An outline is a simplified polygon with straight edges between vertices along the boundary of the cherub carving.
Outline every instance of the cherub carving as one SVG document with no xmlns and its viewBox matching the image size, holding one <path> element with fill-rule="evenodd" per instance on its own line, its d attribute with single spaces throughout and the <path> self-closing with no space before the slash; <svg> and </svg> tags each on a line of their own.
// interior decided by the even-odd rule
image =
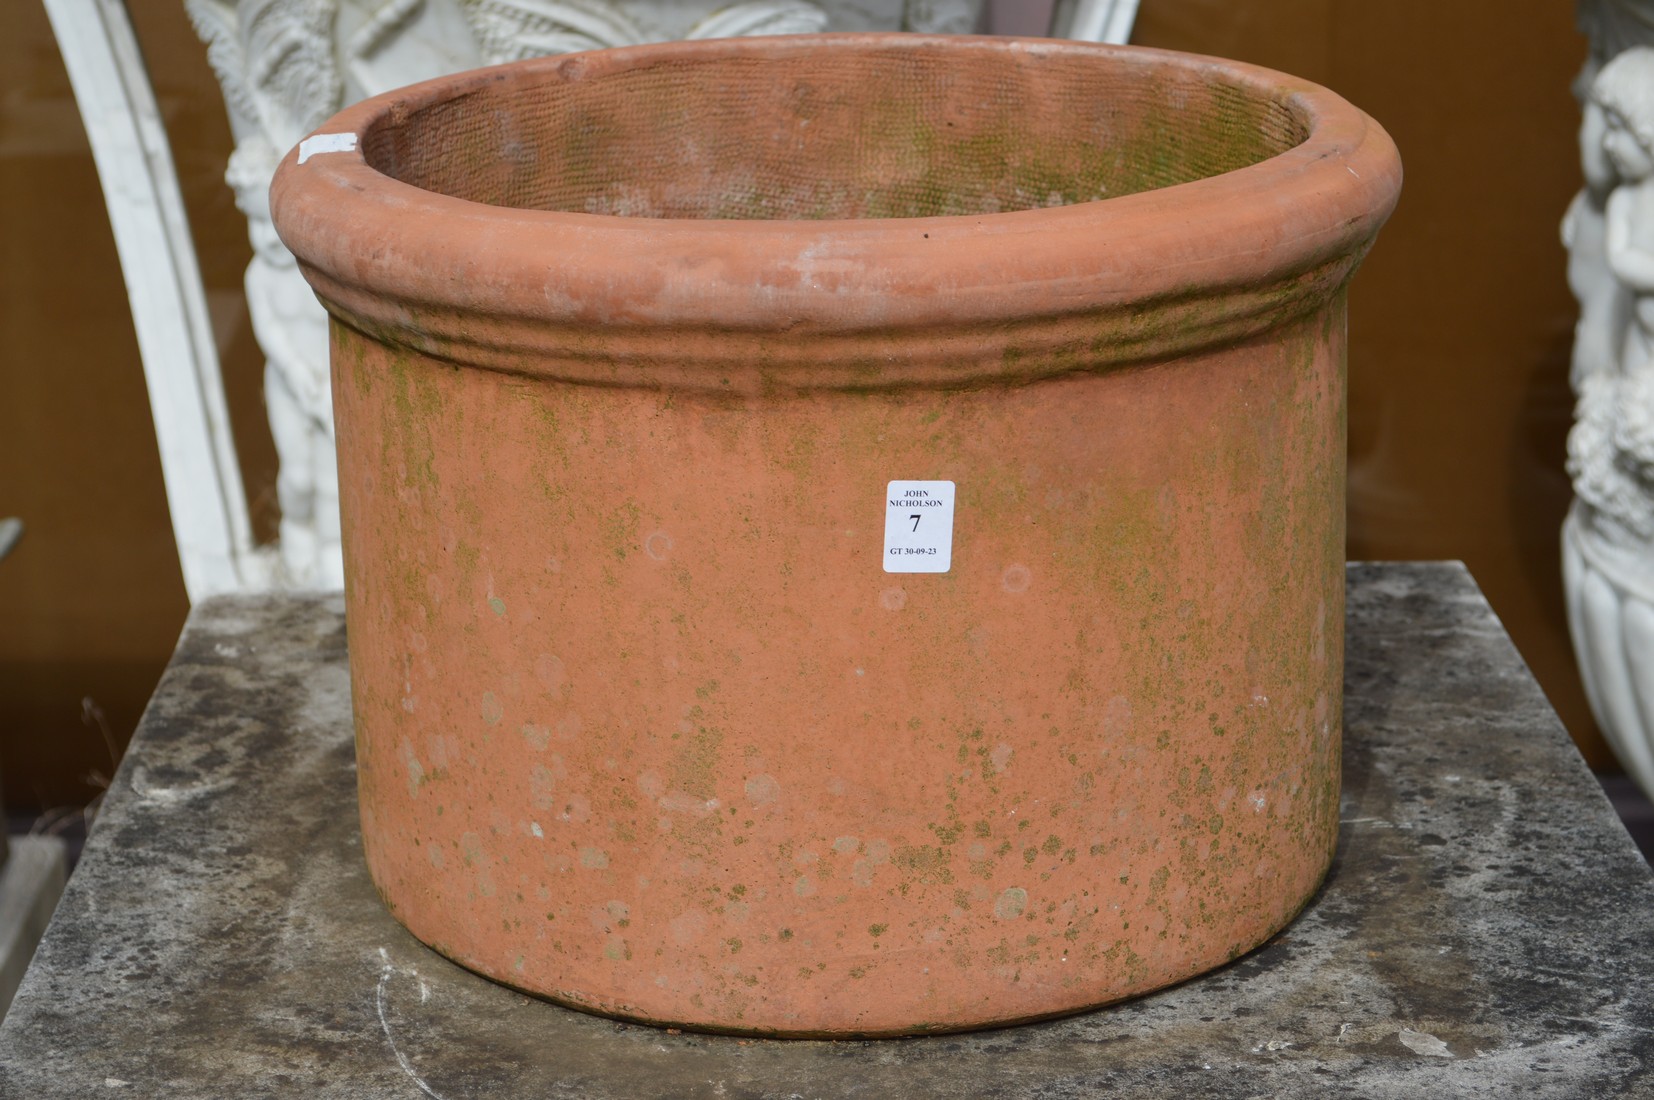
<svg viewBox="0 0 1654 1100">
<path fill-rule="evenodd" d="M 1579 498 L 1594 510 L 1594 526 L 1614 539 L 1654 537 L 1654 48 L 1636 47 L 1622 52 L 1602 67 L 1591 86 L 1583 134 L 1587 187 L 1571 210 L 1564 229 L 1572 250 L 1570 277 L 1582 302 L 1581 326 L 1576 342 L 1575 380 L 1580 396 L 1576 426 L 1569 439 L 1570 465 Z M 1606 191 L 1600 223 L 1601 262 L 1607 276 L 1591 272 L 1598 240 L 1593 195 Z"/>
</svg>

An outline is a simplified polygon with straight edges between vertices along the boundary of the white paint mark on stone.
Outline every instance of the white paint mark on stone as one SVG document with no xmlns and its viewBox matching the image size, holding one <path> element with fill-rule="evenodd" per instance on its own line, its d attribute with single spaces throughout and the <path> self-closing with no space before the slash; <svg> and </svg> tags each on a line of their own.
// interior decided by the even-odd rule
<svg viewBox="0 0 1654 1100">
<path fill-rule="evenodd" d="M 216 643 L 214 647 L 214 651 L 216 655 L 229 659 L 234 659 L 240 656 L 240 647 L 232 644 L 220 643 Z"/>
<path fill-rule="evenodd" d="M 125 1087 L 131 1083 L 125 1080 L 113 1077 L 106 1077 L 104 1083 L 106 1087 L 114 1088 Z"/>
<path fill-rule="evenodd" d="M 1429 1057 L 1454 1058 L 1446 1043 L 1432 1034 L 1416 1031 L 1404 1027 L 1399 1033 L 1400 1041 L 1408 1048 L 1418 1055 Z"/>
<path fill-rule="evenodd" d="M 378 952 L 383 963 L 376 991 L 376 1005 L 378 1017 L 389 1047 L 399 1066 L 418 1088 L 427 1095 L 439 1100 L 446 1100 L 428 1084 L 415 1070 L 410 1060 L 400 1049 L 391 1030 L 388 1017 L 388 983 L 397 970 L 390 961 L 387 950 L 381 946 Z M 421 980 L 422 1000 L 425 999 L 425 986 Z M 416 978 L 418 973 L 410 971 Z"/>
<path fill-rule="evenodd" d="M 302 165 L 313 156 L 326 153 L 343 152 L 352 152 L 357 148 L 358 136 L 354 133 L 333 133 L 329 134 L 317 134 L 300 141 L 298 163 Z"/>
</svg>

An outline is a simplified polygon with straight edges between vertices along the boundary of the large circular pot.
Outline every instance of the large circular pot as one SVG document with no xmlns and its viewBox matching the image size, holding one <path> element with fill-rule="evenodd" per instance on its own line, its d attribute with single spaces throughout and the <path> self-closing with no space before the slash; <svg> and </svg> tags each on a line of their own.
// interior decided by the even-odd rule
<svg viewBox="0 0 1654 1100">
<path fill-rule="evenodd" d="M 637 1020 L 778 1035 L 876 1035 L 966 1028 L 1066 1013 L 1163 986 L 1239 956 L 1289 921 L 1325 874 L 1337 834 L 1342 641 L 1345 283 L 1395 201 L 1401 172 L 1393 144 L 1374 122 L 1323 88 L 1254 67 L 1168 53 L 1055 42 L 905 35 L 685 42 L 548 59 L 439 79 L 350 107 L 286 158 L 271 192 L 276 224 L 333 317 L 333 358 L 364 852 L 383 899 L 415 935 L 469 968 L 564 1003 Z"/>
</svg>

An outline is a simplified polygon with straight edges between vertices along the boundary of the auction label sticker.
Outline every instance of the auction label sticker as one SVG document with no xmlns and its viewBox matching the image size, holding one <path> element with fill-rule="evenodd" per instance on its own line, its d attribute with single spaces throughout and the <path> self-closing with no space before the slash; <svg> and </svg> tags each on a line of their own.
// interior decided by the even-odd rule
<svg viewBox="0 0 1654 1100">
<path fill-rule="evenodd" d="M 944 573 L 950 570 L 955 498 L 955 482 L 942 480 L 899 480 L 888 482 L 884 547 L 884 571 L 888 573 Z"/>
</svg>

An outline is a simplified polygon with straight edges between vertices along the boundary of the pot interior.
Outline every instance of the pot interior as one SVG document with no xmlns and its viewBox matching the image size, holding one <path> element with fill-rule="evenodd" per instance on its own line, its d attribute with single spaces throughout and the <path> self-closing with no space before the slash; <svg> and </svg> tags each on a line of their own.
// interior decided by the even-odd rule
<svg viewBox="0 0 1654 1100">
<path fill-rule="evenodd" d="M 840 39 L 820 46 L 689 44 L 572 57 L 519 69 L 405 111 L 387 111 L 363 136 L 363 151 L 371 167 L 411 186 L 470 201 L 508 207 L 652 218 L 721 219 L 831 219 L 977 215 L 1089 202 L 1197 180 L 1257 163 L 1305 141 L 1309 127 L 1287 91 L 1242 83 L 1190 57 L 974 40 L 859 45 Z"/>
</svg>

